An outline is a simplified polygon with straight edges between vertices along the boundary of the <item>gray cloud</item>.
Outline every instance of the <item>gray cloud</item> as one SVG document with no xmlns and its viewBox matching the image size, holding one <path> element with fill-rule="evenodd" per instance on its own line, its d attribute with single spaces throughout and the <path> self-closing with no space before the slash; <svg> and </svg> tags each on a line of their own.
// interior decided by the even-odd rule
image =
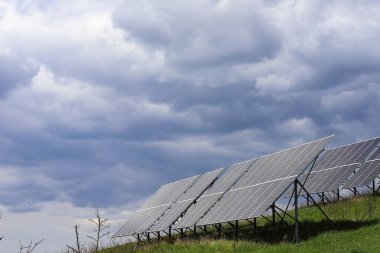
<svg viewBox="0 0 380 253">
<path fill-rule="evenodd" d="M 52 4 L 42 1 L 35 5 L 12 7 L 6 6 L 0 21 L 0 31 L 6 35 L 0 44 L 0 55 L 17 55 L 17 57 L 2 57 L 0 61 L 0 106 L 0 156 L 2 165 L 11 167 L 18 173 L 31 177 L 31 181 L 9 186 L 2 192 L 14 190 L 11 195 L 4 193 L 5 204 L 13 207 L 15 211 L 32 210 L 36 205 L 19 205 L 11 199 L 19 199 L 21 203 L 32 203 L 69 200 L 77 206 L 90 206 L 95 203 L 103 207 L 120 207 L 127 203 L 138 203 L 161 184 L 177 179 L 220 167 L 333 133 L 338 134 L 336 145 L 378 135 L 380 96 L 378 67 L 380 58 L 377 48 L 379 23 L 370 14 L 380 9 L 378 3 L 362 2 L 360 8 L 352 8 L 349 4 L 338 1 L 329 2 L 257 1 L 196 1 L 191 3 L 163 1 L 137 2 L 124 0 L 120 6 L 97 1 L 93 4 L 83 0 L 68 6 L 62 1 L 56 1 Z M 42 175 L 49 183 L 41 186 L 34 174 Z"/>
</svg>

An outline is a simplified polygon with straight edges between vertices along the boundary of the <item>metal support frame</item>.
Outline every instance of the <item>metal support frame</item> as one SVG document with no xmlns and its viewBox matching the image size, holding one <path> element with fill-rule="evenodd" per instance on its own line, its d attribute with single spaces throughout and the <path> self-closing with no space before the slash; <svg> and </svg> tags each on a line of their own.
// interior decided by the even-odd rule
<svg viewBox="0 0 380 253">
<path fill-rule="evenodd" d="M 327 202 L 331 202 L 331 200 L 326 196 L 325 192 L 321 192 L 323 193 L 316 193 L 320 199 L 323 204 L 325 204 Z"/>
<path fill-rule="evenodd" d="M 354 194 L 354 196 L 360 195 L 359 196 L 361 195 L 357 189 L 357 187 L 353 187 L 353 189 L 348 188 L 346 188 Z"/>
<path fill-rule="evenodd" d="M 210 234 L 209 230 L 208 232 L 207 229 L 207 225 L 202 225 L 204 226 L 199 226 L 199 230 L 200 229 L 206 234 Z"/>
<path fill-rule="evenodd" d="M 227 222 L 227 224 L 229 224 L 235 231 L 236 227 L 235 224 L 231 223 L 232 222 Z"/>
<path fill-rule="evenodd" d="M 299 242 L 300 237 L 298 236 L 300 235 L 299 230 L 299 217 L 298 198 L 298 189 L 297 191 L 298 185 L 299 185 L 301 189 L 299 190 L 303 190 L 308 195 L 311 200 L 317 207 L 329 222 L 333 222 L 331 220 L 314 199 L 311 195 L 306 189 L 303 184 L 301 184 L 297 178 L 294 182 L 294 190 L 295 194 L 294 198 L 295 214 L 295 218 L 294 216 L 295 222 L 295 235 L 294 239 L 295 243 Z"/>
</svg>

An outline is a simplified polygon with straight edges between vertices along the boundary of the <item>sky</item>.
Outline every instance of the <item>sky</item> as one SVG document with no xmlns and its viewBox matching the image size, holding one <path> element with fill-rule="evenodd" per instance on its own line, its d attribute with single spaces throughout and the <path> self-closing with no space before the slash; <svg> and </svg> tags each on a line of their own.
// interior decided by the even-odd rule
<svg viewBox="0 0 380 253">
<path fill-rule="evenodd" d="M 334 146 L 379 136 L 380 116 L 380 19 L 376 18 L 380 10 L 380 2 L 344 0 L 339 1 L 215 0 L 172 1 L 166 0 L 108 0 L 0 0 L 0 209 L 3 213 L 0 223 L 0 233 L 6 237 L 0 242 L 0 252 L 18 252 L 19 242 L 45 240 L 38 246 L 39 252 L 61 252 L 67 244 L 74 244 L 74 225 L 79 223 L 82 242 L 88 241 L 85 235 L 92 232 L 88 219 L 93 217 L 96 206 L 111 221 L 111 234 L 162 184 L 229 165 L 336 133 Z"/>
</svg>

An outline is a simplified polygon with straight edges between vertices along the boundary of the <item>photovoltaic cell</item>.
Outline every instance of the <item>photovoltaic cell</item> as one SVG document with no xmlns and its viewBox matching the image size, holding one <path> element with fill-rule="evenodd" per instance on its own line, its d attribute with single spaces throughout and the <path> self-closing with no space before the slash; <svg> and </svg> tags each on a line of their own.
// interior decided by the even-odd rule
<svg viewBox="0 0 380 253">
<path fill-rule="evenodd" d="M 259 158 L 237 182 L 210 210 L 196 225 L 206 225 L 229 221 L 246 219 L 261 216 L 271 205 L 298 176 L 302 171 L 306 169 L 331 140 L 334 137 L 330 136 L 325 138 L 265 156 Z"/>
<path fill-rule="evenodd" d="M 170 207 L 173 203 L 177 201 L 196 181 L 200 176 L 200 175 L 195 176 L 164 185 L 161 186 L 143 205 L 139 210 L 135 212 L 122 227 L 115 233 L 114 237 L 131 235 L 140 233 L 144 232 L 153 225 L 155 221 L 159 219 Z"/>
<path fill-rule="evenodd" d="M 257 159 L 251 160 L 235 164 L 234 164 L 215 182 L 211 188 L 210 188 L 203 194 L 197 200 L 186 212 L 186 213 L 172 228 L 180 228 L 191 227 L 195 225 L 219 199 L 223 196 L 226 191 L 230 189 L 243 174 L 246 173 L 249 168 L 256 160 Z"/>
<path fill-rule="evenodd" d="M 169 228 L 187 209 L 202 193 L 210 187 L 210 186 L 216 179 L 223 169 L 219 169 L 213 171 L 202 174 L 190 188 L 174 203 L 170 207 L 148 230 L 150 232 L 163 231 Z"/>
<path fill-rule="evenodd" d="M 344 186 L 346 189 L 350 188 L 363 186 L 367 186 L 380 175 L 380 159 L 375 159 L 377 160 L 371 160 L 364 163 L 362 165 L 358 171 L 354 174 Z"/>
</svg>

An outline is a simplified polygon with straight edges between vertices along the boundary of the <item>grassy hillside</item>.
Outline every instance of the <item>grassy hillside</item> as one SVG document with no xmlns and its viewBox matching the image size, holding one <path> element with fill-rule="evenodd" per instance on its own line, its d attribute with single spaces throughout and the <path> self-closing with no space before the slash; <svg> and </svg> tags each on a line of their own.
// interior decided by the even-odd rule
<svg viewBox="0 0 380 253">
<path fill-rule="evenodd" d="M 208 252 L 212 253 L 237 252 L 241 253 L 256 252 L 270 253 L 287 252 L 332 252 L 369 253 L 380 252 L 380 196 L 364 196 L 359 198 L 355 198 L 325 205 L 322 207 L 333 221 L 333 224 L 326 221 L 316 207 L 304 208 L 300 208 L 300 217 L 301 221 L 300 228 L 302 241 L 297 244 L 292 244 L 293 234 L 293 226 L 291 218 L 286 220 L 291 227 L 288 227 L 278 224 L 278 230 L 274 239 L 270 229 L 271 224 L 264 219 L 260 219 L 259 223 L 263 230 L 254 236 L 250 223 L 242 224 L 242 228 L 245 232 L 241 233 L 238 241 L 233 240 L 234 234 L 232 230 L 227 230 L 227 233 L 221 239 L 211 236 L 202 236 L 197 239 L 189 237 L 181 240 L 179 239 L 172 243 L 158 242 L 148 244 L 148 243 L 140 244 L 137 248 L 135 243 L 131 243 L 114 248 L 103 250 L 102 253 L 118 253 L 127 252 L 150 253 L 175 253 L 179 252 L 190 253 L 201 253 Z"/>
</svg>

